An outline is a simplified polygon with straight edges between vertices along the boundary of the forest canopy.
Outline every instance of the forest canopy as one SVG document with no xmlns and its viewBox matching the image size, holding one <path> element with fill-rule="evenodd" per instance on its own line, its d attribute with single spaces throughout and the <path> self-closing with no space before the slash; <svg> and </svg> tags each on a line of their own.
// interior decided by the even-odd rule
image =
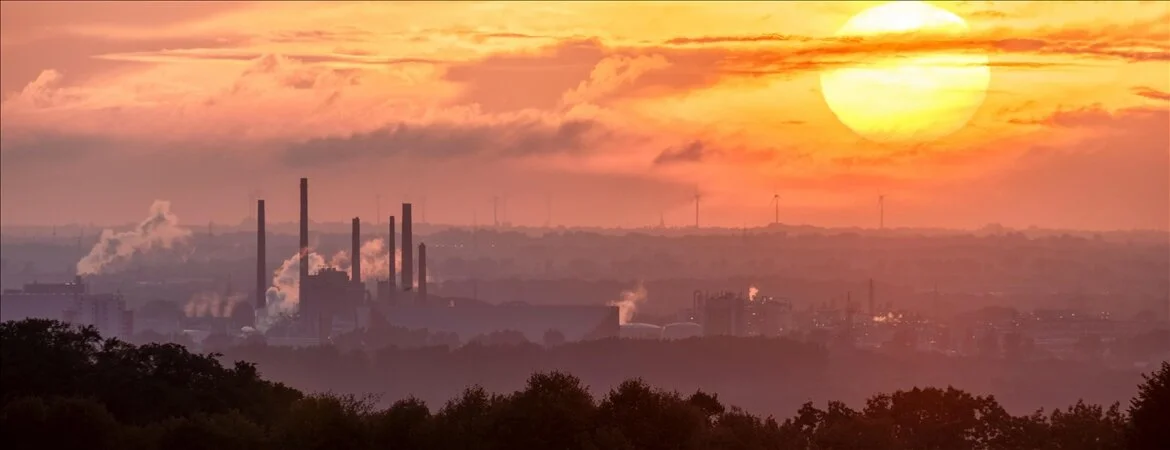
<svg viewBox="0 0 1170 450">
<path fill-rule="evenodd" d="M 721 402 L 716 392 L 679 393 L 656 388 L 638 379 L 627 380 L 608 392 L 594 394 L 572 374 L 553 371 L 532 374 L 523 389 L 507 394 L 492 393 L 473 385 L 442 405 L 428 405 L 416 399 L 401 400 L 379 409 L 375 397 L 302 392 L 262 378 L 253 364 L 241 361 L 225 368 L 218 354 L 196 354 L 177 344 L 134 345 L 101 337 L 96 331 L 45 319 L 0 323 L 0 435 L 7 448 L 164 449 L 548 449 L 1165 449 L 1170 440 L 1165 418 L 1170 416 L 1170 362 L 1147 375 L 1131 404 L 1103 406 L 1079 402 L 1067 407 L 1020 416 L 1007 413 L 994 398 L 950 388 L 927 387 L 874 395 L 858 410 L 837 401 L 821 407 L 807 403 L 788 418 L 758 417 Z"/>
</svg>

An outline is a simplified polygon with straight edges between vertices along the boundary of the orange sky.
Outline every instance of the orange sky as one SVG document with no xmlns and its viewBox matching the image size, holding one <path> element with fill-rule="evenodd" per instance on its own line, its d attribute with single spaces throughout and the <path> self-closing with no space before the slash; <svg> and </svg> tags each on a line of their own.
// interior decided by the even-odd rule
<svg viewBox="0 0 1170 450">
<path fill-rule="evenodd" d="M 129 222 L 143 218 L 153 199 L 170 199 L 183 222 L 237 221 L 250 211 L 249 192 L 260 190 L 274 220 L 294 220 L 298 177 L 310 176 L 314 220 L 373 219 L 380 194 L 385 215 L 400 200 L 426 201 L 429 222 L 489 223 L 492 196 L 506 197 L 508 218 L 520 224 L 542 224 L 550 202 L 555 224 L 623 226 L 694 224 L 693 193 L 701 191 L 703 225 L 761 225 L 772 221 L 772 193 L 781 193 L 781 221 L 830 226 L 876 226 L 878 193 L 887 195 L 887 226 L 977 227 L 987 223 L 1083 229 L 1170 228 L 1170 2 L 933 2 L 967 20 L 968 35 L 945 39 L 914 35 L 843 41 L 832 36 L 855 13 L 884 2 L 412 3 L 195 3 L 3 2 L 0 13 L 0 113 L 0 223 Z M 874 59 L 923 51 L 987 53 L 992 77 L 985 101 L 964 129 L 931 143 L 871 143 L 840 123 L 821 96 L 820 72 Z"/>
</svg>

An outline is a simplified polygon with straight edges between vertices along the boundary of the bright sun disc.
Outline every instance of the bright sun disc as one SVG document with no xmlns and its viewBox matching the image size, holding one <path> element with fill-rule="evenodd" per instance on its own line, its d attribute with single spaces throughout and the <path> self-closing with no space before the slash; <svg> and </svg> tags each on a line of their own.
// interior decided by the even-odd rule
<svg viewBox="0 0 1170 450">
<path fill-rule="evenodd" d="M 880 142 L 929 142 L 949 135 L 965 126 L 983 102 L 990 79 L 987 54 L 967 51 L 962 53 L 939 53 L 887 54 L 850 62 L 843 67 L 821 73 L 822 92 L 828 105 L 841 122 L 863 137 Z M 958 37 L 969 31 L 963 19 L 944 9 L 919 1 L 898 1 L 867 9 L 853 17 L 836 33 L 836 37 L 859 37 L 863 39 L 877 35 L 930 31 L 936 40 L 939 36 Z M 912 48 L 914 36 L 908 35 L 898 41 Z M 885 49 L 878 47 L 874 52 L 860 51 L 857 55 L 877 54 Z"/>
</svg>

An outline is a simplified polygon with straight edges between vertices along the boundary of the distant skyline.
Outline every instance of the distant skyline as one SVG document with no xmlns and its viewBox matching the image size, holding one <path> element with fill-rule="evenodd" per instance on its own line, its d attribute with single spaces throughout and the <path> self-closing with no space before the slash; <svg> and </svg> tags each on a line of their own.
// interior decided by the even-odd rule
<svg viewBox="0 0 1170 450">
<path fill-rule="evenodd" d="M 780 222 L 830 227 L 878 227 L 878 194 L 885 194 L 885 227 L 977 228 L 989 223 L 1064 229 L 1170 229 L 1170 2 L 931 2 L 966 21 L 963 36 L 924 33 L 857 38 L 833 37 L 857 13 L 889 2 L 397 3 L 0 2 L 0 224 L 129 223 L 144 219 L 153 200 L 168 200 L 183 224 L 237 223 L 253 211 L 256 190 L 267 202 L 269 222 L 296 221 L 298 177 L 310 178 L 310 214 L 316 222 L 379 221 L 374 214 L 397 215 L 399 202 L 426 200 L 426 218 L 433 223 L 490 225 L 493 197 L 507 198 L 507 219 L 518 225 L 621 226 L 694 225 L 694 192 L 701 192 L 702 226 L 763 226 L 774 221 L 773 194 L 780 193 Z M 926 142 L 879 142 L 855 133 L 860 113 L 891 117 L 903 99 L 850 81 L 834 81 L 836 103 L 825 101 L 821 75 L 855 67 L 888 64 L 890 54 L 963 65 L 934 69 L 943 74 L 971 73 L 969 63 L 985 56 L 990 73 L 985 97 L 934 85 L 930 95 L 954 98 L 930 114 L 918 110 L 898 116 L 924 121 L 968 107 L 974 114 L 957 131 Z M 851 129 L 838 120 L 843 104 L 852 104 Z M 982 86 L 971 74 L 955 87 Z M 916 89 L 950 76 L 918 79 Z"/>
</svg>

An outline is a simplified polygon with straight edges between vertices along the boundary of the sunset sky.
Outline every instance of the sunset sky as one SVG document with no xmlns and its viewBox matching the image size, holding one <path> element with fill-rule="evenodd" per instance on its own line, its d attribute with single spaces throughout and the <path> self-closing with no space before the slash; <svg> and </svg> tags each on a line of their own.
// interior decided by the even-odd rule
<svg viewBox="0 0 1170 450">
<path fill-rule="evenodd" d="M 700 192 L 703 226 L 758 226 L 773 221 L 772 195 L 779 192 L 782 223 L 876 227 L 878 194 L 886 195 L 886 226 L 978 227 L 987 224 L 1092 229 L 1170 229 L 1170 2 L 982 2 L 931 2 L 966 20 L 966 34 L 903 33 L 862 38 L 833 37 L 853 15 L 884 2 L 700 2 L 197 3 L 3 2 L 0 7 L 0 224 L 123 223 L 142 219 L 154 199 L 169 200 L 183 223 L 238 222 L 254 208 L 248 197 L 258 190 L 267 201 L 270 220 L 295 220 L 298 177 L 309 177 L 314 221 L 341 221 L 356 215 L 373 222 L 379 195 L 384 216 L 404 200 L 426 203 L 428 222 L 467 224 L 491 222 L 493 196 L 507 198 L 507 217 L 517 224 L 543 224 L 550 204 L 553 224 L 623 226 L 694 224 L 694 193 Z M 985 97 L 958 131 L 926 142 L 882 142 L 860 135 L 839 120 L 822 95 L 822 73 L 922 54 L 987 56 L 991 76 Z M 848 96 L 880 115 L 902 99 L 855 87 Z"/>
</svg>

